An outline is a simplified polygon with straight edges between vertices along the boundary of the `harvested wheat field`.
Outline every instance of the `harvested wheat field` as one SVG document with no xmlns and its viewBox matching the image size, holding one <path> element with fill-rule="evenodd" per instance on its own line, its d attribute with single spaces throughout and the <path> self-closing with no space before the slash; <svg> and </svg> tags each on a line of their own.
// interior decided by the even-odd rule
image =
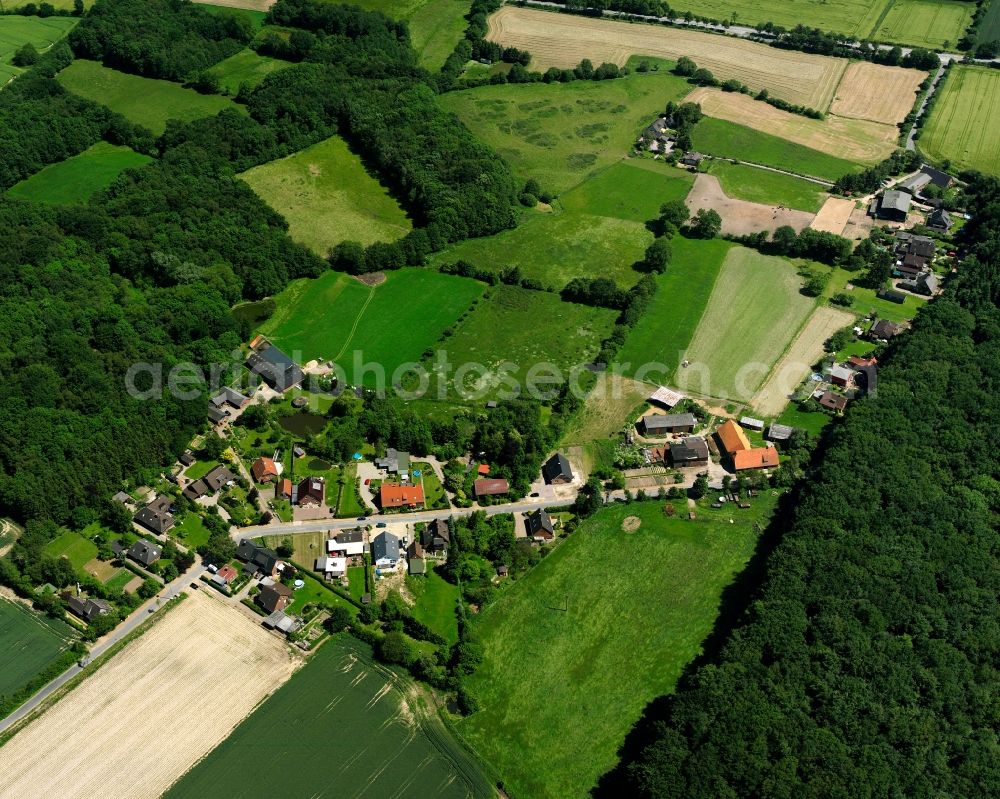
<svg viewBox="0 0 1000 799">
<path fill-rule="evenodd" d="M 791 344 L 785 354 L 774 367 L 764 384 L 752 400 L 751 405 L 758 414 L 767 417 L 779 415 L 787 404 L 792 393 L 810 373 L 813 364 L 822 358 L 824 351 L 823 344 L 834 333 L 850 324 L 856 318 L 848 312 L 828 307 L 818 307 Z"/>
<path fill-rule="evenodd" d="M 847 60 L 778 49 L 736 38 L 665 27 L 559 14 L 510 6 L 505 6 L 490 18 L 488 38 L 505 46 L 514 46 L 531 52 L 533 69 L 575 67 L 584 57 L 597 64 L 610 61 L 623 66 L 631 55 L 645 55 L 673 59 L 688 56 L 721 79 L 736 78 L 755 90 L 766 88 L 773 95 L 794 103 L 826 111 L 847 65 Z"/>
<path fill-rule="evenodd" d="M 826 201 L 812 222 L 809 227 L 815 230 L 832 233 L 841 236 L 855 208 L 855 201 L 847 199 L 830 197 Z"/>
<path fill-rule="evenodd" d="M 700 103 L 704 113 L 710 116 L 732 122 L 800 144 L 833 156 L 860 163 L 877 163 L 891 154 L 896 148 L 898 129 L 892 125 L 828 115 L 824 120 L 817 120 L 780 110 L 742 94 L 724 92 L 720 89 L 701 87 L 685 96 L 685 101 Z"/>
<path fill-rule="evenodd" d="M 830 108 L 830 113 L 838 116 L 893 125 L 902 121 L 913 107 L 919 87 L 929 73 L 920 70 L 886 66 L 863 61 L 853 63 L 847 68 Z"/>
<path fill-rule="evenodd" d="M 810 225 L 814 218 L 814 214 L 787 208 L 751 202 L 730 197 L 724 192 L 718 180 L 714 175 L 702 173 L 697 176 L 693 187 L 685 201 L 693 216 L 699 209 L 713 209 L 718 212 L 722 219 L 722 233 L 729 235 L 744 235 L 765 231 L 772 232 L 782 226 L 791 226 L 798 232 Z"/>
<path fill-rule="evenodd" d="M 16 734 L 0 751 L 0 774 L 4 775 L 3 795 L 26 799 L 56 797 L 63 799 L 90 799 L 113 793 L 115 799 L 155 799 L 222 740 L 266 697 L 290 677 L 296 664 L 283 642 L 223 600 L 197 590 L 40 717 Z"/>
</svg>

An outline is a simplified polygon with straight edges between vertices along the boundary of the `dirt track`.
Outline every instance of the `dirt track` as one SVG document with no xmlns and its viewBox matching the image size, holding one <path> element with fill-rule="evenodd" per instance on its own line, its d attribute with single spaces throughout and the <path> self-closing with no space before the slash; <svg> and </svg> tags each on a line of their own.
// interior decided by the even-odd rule
<svg viewBox="0 0 1000 799">
<path fill-rule="evenodd" d="M 812 365 L 822 357 L 824 342 L 835 332 L 850 324 L 855 318 L 851 313 L 829 307 L 818 307 L 793 341 L 785 355 L 777 363 L 761 388 L 751 402 L 751 406 L 763 417 L 778 416 L 787 404 L 792 393 L 810 373 Z"/>
<path fill-rule="evenodd" d="M 731 235 L 743 235 L 764 231 L 773 231 L 779 227 L 787 225 L 792 227 L 798 232 L 809 226 L 815 216 L 810 213 L 740 200 L 727 196 L 717 178 L 713 175 L 702 173 L 697 176 L 694 185 L 685 202 L 693 215 L 699 209 L 715 209 L 722 217 L 722 232 Z"/>
<path fill-rule="evenodd" d="M 296 665 L 285 644 L 204 587 L 190 596 L 44 714 L 20 731 L 0 751 L 0 772 L 3 776 L 2 795 L 24 799 L 91 799 L 104 796 L 114 799 L 156 799 L 179 777 L 219 743 L 255 706 L 288 678 Z"/>
<path fill-rule="evenodd" d="M 841 235 L 855 208 L 855 200 L 830 197 L 826 201 L 810 225 L 811 229 Z"/>
</svg>

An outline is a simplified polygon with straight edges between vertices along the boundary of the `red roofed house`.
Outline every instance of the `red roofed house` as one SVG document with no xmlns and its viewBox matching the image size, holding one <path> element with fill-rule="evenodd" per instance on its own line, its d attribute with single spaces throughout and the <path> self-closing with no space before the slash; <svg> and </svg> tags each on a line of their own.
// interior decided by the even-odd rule
<svg viewBox="0 0 1000 799">
<path fill-rule="evenodd" d="M 216 576 L 220 581 L 228 585 L 231 581 L 237 577 L 238 573 L 236 569 L 232 566 L 227 564 L 218 569 Z"/>
<path fill-rule="evenodd" d="M 873 357 L 864 358 L 859 356 L 853 355 L 849 357 L 848 362 L 852 367 L 863 367 L 875 365 L 877 364 L 877 359 Z"/>
<path fill-rule="evenodd" d="M 734 469 L 738 471 L 753 469 L 777 467 L 779 463 L 778 452 L 774 447 L 763 447 L 735 452 L 732 457 Z"/>
<path fill-rule="evenodd" d="M 271 458 L 263 457 L 259 457 L 252 465 L 251 470 L 253 478 L 256 483 L 266 483 L 278 477 L 278 472 L 276 464 Z"/>
<path fill-rule="evenodd" d="M 424 497 L 422 485 L 413 486 L 383 483 L 380 488 L 380 505 L 383 510 L 397 508 L 415 508 L 424 506 Z"/>
<path fill-rule="evenodd" d="M 716 432 L 716 436 L 725 454 L 731 457 L 735 452 L 751 449 L 751 445 L 743 429 L 734 420 L 728 420 L 717 428 Z"/>
<path fill-rule="evenodd" d="M 275 484 L 275 499 L 284 499 L 291 500 L 292 496 L 292 484 L 290 479 L 285 478 L 283 479 L 279 479 Z"/>
<path fill-rule="evenodd" d="M 482 476 L 487 476 L 490 472 L 490 466 L 487 464 L 480 464 L 478 467 L 478 474 Z"/>
<path fill-rule="evenodd" d="M 475 481 L 474 486 L 475 495 L 478 497 L 502 495 L 508 493 L 510 488 L 508 481 L 504 479 L 480 479 Z"/>
</svg>

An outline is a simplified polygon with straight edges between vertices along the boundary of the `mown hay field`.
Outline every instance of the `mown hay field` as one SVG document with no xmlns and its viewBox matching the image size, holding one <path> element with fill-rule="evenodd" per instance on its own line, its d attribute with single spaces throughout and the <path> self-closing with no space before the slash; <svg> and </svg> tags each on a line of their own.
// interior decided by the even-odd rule
<svg viewBox="0 0 1000 799">
<path fill-rule="evenodd" d="M 836 0 L 821 2 L 813 0 L 713 0 L 671 0 L 670 5 L 675 12 L 688 12 L 722 21 L 730 21 L 735 17 L 736 24 L 752 26 L 768 22 L 790 29 L 801 24 L 827 31 L 861 39 L 868 36 L 886 8 L 894 0 Z"/>
<path fill-rule="evenodd" d="M 364 645 L 345 637 L 328 641 L 291 680 L 266 701 L 219 746 L 166 793 L 165 799 L 196 799 L 222 793 L 231 797 L 361 797 L 439 797 L 443 799 L 486 799 L 494 794 L 475 759 L 453 739 L 413 683 L 374 663 Z"/>
<path fill-rule="evenodd" d="M 334 245 L 346 240 L 356 241 L 366 245 L 379 241 L 394 241 L 404 236 L 412 226 L 404 211 L 381 184 L 366 171 L 359 157 L 350 151 L 343 139 L 334 136 L 289 156 L 253 168 L 240 175 L 262 199 L 287 219 L 291 237 L 325 258 Z"/>
<path fill-rule="evenodd" d="M 792 147 L 798 145 L 845 162 L 873 164 L 884 159 L 895 150 L 899 130 L 893 125 L 828 115 L 822 121 L 786 112 L 742 94 L 724 92 L 719 89 L 703 87 L 691 92 L 685 100 L 700 103 L 705 115 L 738 124 L 784 140 Z M 823 178 L 831 178 L 830 173 L 814 171 L 813 159 L 807 159 L 796 164 L 799 158 L 789 158 L 785 167 L 793 171 Z M 849 169 L 843 167 L 834 179 Z M 744 155 L 745 160 L 756 160 L 749 155 Z M 740 157 L 738 153 L 733 152 L 732 157 Z M 701 148 L 696 138 L 695 146 Z"/>
<path fill-rule="evenodd" d="M 617 763 L 619 747 L 649 701 L 672 690 L 685 665 L 698 653 L 719 612 L 721 593 L 748 561 L 757 539 L 754 524 L 765 524 L 776 500 L 768 494 L 755 498 L 749 510 L 712 510 L 708 501 L 698 508 L 696 521 L 686 519 L 687 503 L 681 501 L 668 518 L 662 502 L 642 502 L 601 509 L 523 578 L 511 586 L 475 618 L 474 627 L 484 651 L 483 663 L 467 680 L 468 690 L 480 701 L 482 709 L 458 723 L 458 731 L 496 768 L 510 796 L 552 799 L 587 796 L 599 777 Z M 626 516 L 637 516 L 641 523 L 635 532 L 622 531 Z"/>
<path fill-rule="evenodd" d="M 68 90 L 83 97 L 105 105 L 133 122 L 144 126 L 156 134 L 163 134 L 168 119 L 187 121 L 215 115 L 220 111 L 229 108 L 242 110 L 243 106 L 237 105 L 227 98 L 216 95 L 204 95 L 168 81 L 141 77 L 110 69 L 94 61 L 78 59 L 57 75 L 57 80 Z"/>
<path fill-rule="evenodd" d="M 71 644 L 73 637 L 71 628 L 64 623 L 38 614 L 19 602 L 0 596 L 0 697 L 13 695 L 25 686 L 51 663 Z"/>
<path fill-rule="evenodd" d="M 881 123 L 894 126 L 903 120 L 913 107 L 920 85 L 928 73 L 920 70 L 886 66 L 860 61 L 851 64 L 845 73 L 830 108 L 830 113 L 837 116 Z"/>
<path fill-rule="evenodd" d="M 47 166 L 39 172 L 11 187 L 6 194 L 14 197 L 52 204 L 83 204 L 93 193 L 108 187 L 123 170 L 140 167 L 151 161 L 150 157 L 136 152 L 127 147 L 114 145 L 102 141 L 95 144 L 83 152 L 64 161 Z"/>
<path fill-rule="evenodd" d="M 996 134 L 1000 126 L 1000 72 L 987 68 L 956 65 L 949 72 L 919 138 L 919 147 L 929 157 L 938 161 L 949 159 L 954 167 L 975 169 L 996 175 L 1000 174 L 1000 137 Z"/>
<path fill-rule="evenodd" d="M 489 38 L 501 44 L 528 50 L 532 55 L 532 68 L 543 70 L 550 66 L 573 67 L 586 57 L 596 64 L 609 61 L 623 66 L 631 55 L 646 55 L 675 60 L 682 56 L 690 56 L 699 66 L 709 69 L 720 79 L 736 78 L 755 90 L 766 88 L 773 95 L 794 103 L 826 111 L 848 64 L 847 60 L 778 49 L 746 40 L 681 29 L 553 13 L 511 6 L 505 6 L 489 19 Z"/>
<path fill-rule="evenodd" d="M 621 158 L 627 152 L 640 133 L 664 109 L 666 102 L 680 100 L 690 89 L 688 82 L 661 69 L 654 73 L 633 73 L 622 79 L 603 81 L 576 81 L 568 83 L 499 85 L 446 93 L 439 96 L 438 101 L 445 109 L 455 113 L 475 135 L 495 149 L 522 179 L 535 178 L 544 190 L 558 195 Z"/>
<path fill-rule="evenodd" d="M 226 738 L 234 727 L 291 675 L 295 664 L 282 640 L 269 634 L 255 621 L 206 590 L 193 593 L 89 677 L 0 748 L 0 771 L 4 776 L 4 794 L 29 799 L 58 796 L 62 799 L 86 799 L 109 794 L 137 799 L 156 799 L 189 768 Z"/>
<path fill-rule="evenodd" d="M 962 0 L 894 0 L 881 22 L 871 35 L 872 40 L 936 49 L 953 49 L 968 27 L 976 7 L 975 3 Z"/>
<path fill-rule="evenodd" d="M 814 309 L 816 301 L 801 294 L 802 280 L 792 262 L 783 258 L 762 255 L 753 250 L 739 247 L 731 250 L 722 266 L 707 306 L 684 356 L 690 365 L 676 370 L 674 382 L 679 388 L 714 397 L 749 402 Z"/>
</svg>

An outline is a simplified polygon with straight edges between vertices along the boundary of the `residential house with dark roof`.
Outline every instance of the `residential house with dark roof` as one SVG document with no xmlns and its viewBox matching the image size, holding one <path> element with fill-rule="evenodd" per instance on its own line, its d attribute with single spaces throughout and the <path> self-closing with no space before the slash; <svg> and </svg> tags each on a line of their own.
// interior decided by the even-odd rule
<svg viewBox="0 0 1000 799">
<path fill-rule="evenodd" d="M 316 476 L 309 476 L 304 479 L 298 484 L 297 497 L 297 502 L 300 507 L 317 507 L 322 505 L 324 500 L 325 484 L 325 478 Z"/>
<path fill-rule="evenodd" d="M 408 480 L 409 476 L 411 459 L 409 453 L 400 451 L 393 448 L 388 448 L 384 458 L 375 459 L 375 464 L 377 468 L 384 470 L 391 474 L 398 474 L 402 480 Z"/>
<path fill-rule="evenodd" d="M 567 484 L 572 482 L 574 478 L 570 464 L 567 458 L 561 453 L 554 453 L 543 466 L 542 473 L 546 483 L 551 484 Z"/>
<path fill-rule="evenodd" d="M 887 190 L 878 198 L 874 215 L 878 218 L 901 222 L 905 222 L 912 200 L 912 196 L 906 192 L 895 190 Z"/>
<path fill-rule="evenodd" d="M 196 461 L 196 459 L 192 453 L 188 452 L 183 452 L 179 459 L 180 463 L 185 467 L 193 465 Z"/>
<path fill-rule="evenodd" d="M 433 554 L 446 554 L 450 541 L 450 528 L 447 521 L 442 518 L 438 518 L 427 524 L 423 532 L 422 539 L 422 545 L 426 552 Z"/>
<path fill-rule="evenodd" d="M 274 577 L 278 571 L 279 557 L 275 551 L 259 545 L 248 539 L 244 539 L 239 542 L 236 553 L 237 558 L 246 563 L 251 572 L 260 573 L 268 577 Z"/>
<path fill-rule="evenodd" d="M 203 479 L 209 488 L 213 493 L 218 491 L 231 483 L 235 482 L 236 478 L 228 468 L 222 465 L 218 465 L 208 472 Z"/>
<path fill-rule="evenodd" d="M 794 427 L 776 423 L 772 423 L 768 429 L 766 434 L 766 438 L 774 442 L 784 442 L 790 440 L 794 431 Z"/>
<path fill-rule="evenodd" d="M 248 369 L 262 379 L 274 390 L 283 393 L 289 389 L 302 383 L 304 379 L 304 372 L 285 352 L 267 342 L 256 351 L 250 353 L 246 362 Z"/>
<path fill-rule="evenodd" d="M 257 595 L 255 600 L 259 606 L 268 612 L 273 613 L 277 611 L 283 611 L 291 602 L 293 593 L 291 589 L 281 583 L 276 582 L 269 585 L 263 586 Z"/>
<path fill-rule="evenodd" d="M 671 461 L 675 466 L 681 467 L 702 466 L 709 464 L 709 452 L 706 440 L 699 436 L 690 436 L 678 441 L 671 441 L 668 447 Z"/>
<path fill-rule="evenodd" d="M 929 176 L 932 184 L 943 189 L 949 188 L 953 182 L 953 178 L 948 173 L 934 168 L 926 164 L 921 167 L 921 172 Z"/>
<path fill-rule="evenodd" d="M 259 457 L 253 463 L 251 467 L 251 473 L 255 483 L 266 483 L 276 479 L 279 474 L 276 463 L 272 458 L 266 457 Z"/>
<path fill-rule="evenodd" d="M 413 575 L 426 573 L 426 565 L 424 560 L 425 554 L 422 546 L 419 541 L 415 540 L 407 547 L 407 557 L 408 573 Z"/>
<path fill-rule="evenodd" d="M 644 416 L 639 422 L 640 432 L 647 436 L 662 436 L 674 433 L 685 432 L 692 432 L 696 424 L 696 419 L 692 413 L 681 413 L 679 414 L 652 414 Z"/>
<path fill-rule="evenodd" d="M 68 608 L 71 612 L 89 623 L 99 616 L 105 615 L 115 609 L 112 605 L 106 601 L 102 599 L 87 598 L 75 596 L 69 596 L 66 600 Z"/>
<path fill-rule="evenodd" d="M 874 323 L 869 331 L 869 337 L 875 340 L 888 340 L 897 335 L 901 330 L 901 326 L 894 322 L 887 320 L 879 320 Z"/>
<path fill-rule="evenodd" d="M 162 554 L 162 548 L 155 544 L 144 539 L 139 539 L 130 547 L 127 553 L 128 557 L 146 567 L 150 566 L 161 558 Z"/>
<path fill-rule="evenodd" d="M 191 501 L 195 501 L 200 498 L 209 494 L 210 490 L 207 483 L 202 477 L 189 483 L 182 491 L 183 495 Z"/>
<path fill-rule="evenodd" d="M 379 497 L 380 506 L 383 510 L 403 508 L 421 508 L 424 504 L 424 497 L 422 485 L 404 485 L 384 483 L 380 486 Z"/>
<path fill-rule="evenodd" d="M 400 559 L 400 541 L 398 537 L 386 531 L 382 531 L 371 540 L 371 556 L 373 565 L 377 568 L 385 570 L 395 569 Z"/>
<path fill-rule="evenodd" d="M 896 188 L 914 195 L 919 193 L 928 185 L 932 183 L 931 176 L 921 171 L 916 173 L 897 184 Z"/>
<path fill-rule="evenodd" d="M 230 387 L 224 387 L 215 395 L 210 398 L 211 405 L 222 410 L 227 406 L 238 410 L 244 408 L 250 402 L 250 398 L 244 395 L 240 392 Z"/>
<path fill-rule="evenodd" d="M 945 232 L 949 232 L 954 223 L 949 213 L 941 207 L 933 211 L 928 215 L 926 223 L 929 228 Z"/>
<path fill-rule="evenodd" d="M 818 401 L 821 406 L 837 413 L 842 413 L 846 407 L 847 403 L 847 398 L 827 390 L 819 397 Z"/>
<path fill-rule="evenodd" d="M 169 495 L 160 495 L 135 515 L 134 521 L 138 524 L 159 535 L 166 534 L 175 524 L 175 520 L 171 512 L 173 500 Z"/>
<path fill-rule="evenodd" d="M 509 483 L 506 479 L 494 478 L 489 478 L 485 479 L 479 479 L 474 482 L 475 497 L 497 496 L 507 494 L 510 489 Z"/>
<path fill-rule="evenodd" d="M 212 423 L 217 425 L 223 422 L 227 417 L 227 413 L 221 409 L 211 406 L 207 409 L 207 416 Z"/>
<path fill-rule="evenodd" d="M 527 537 L 537 542 L 551 541 L 554 537 L 554 527 L 550 516 L 545 509 L 539 509 L 530 513 L 525 516 L 525 524 Z"/>
<path fill-rule="evenodd" d="M 697 152 L 692 151 L 687 153 L 679 160 L 682 165 L 696 168 L 700 166 L 700 164 L 707 156 Z"/>
</svg>

